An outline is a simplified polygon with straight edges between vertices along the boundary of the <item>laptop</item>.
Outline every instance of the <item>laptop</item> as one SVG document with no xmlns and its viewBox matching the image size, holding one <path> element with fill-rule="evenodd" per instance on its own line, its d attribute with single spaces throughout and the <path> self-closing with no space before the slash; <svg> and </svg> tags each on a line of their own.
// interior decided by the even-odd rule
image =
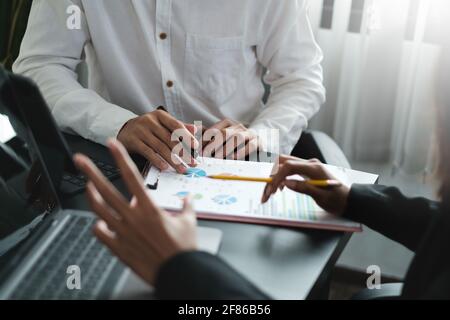
<svg viewBox="0 0 450 320">
<path fill-rule="evenodd" d="M 26 129 L 22 123 L 27 122 L 31 131 L 40 143 L 38 146 L 43 156 L 47 163 L 54 163 L 54 165 L 62 165 L 62 168 L 56 167 L 49 173 L 52 181 L 57 187 L 57 192 L 63 194 L 76 194 L 84 191 L 86 183 L 86 177 L 77 170 L 72 160 L 73 154 L 52 116 L 50 110 L 36 85 L 29 79 L 9 73 L 0 67 L 0 87 L 1 95 L 0 112 L 9 117 L 18 135 L 22 140 L 26 141 Z M 113 180 L 119 177 L 118 169 L 114 165 L 102 162 L 96 159 L 92 159 L 108 179 Z M 23 115 L 17 110 L 18 106 L 26 111 Z"/>
<path fill-rule="evenodd" d="M 102 299 L 139 299 L 152 298 L 152 288 L 142 281 L 93 236 L 92 229 L 96 219 L 91 212 L 66 209 L 62 208 L 60 195 L 51 173 L 67 165 L 65 158 L 58 155 L 59 151 L 48 145 L 44 136 L 34 134 L 33 127 L 30 123 L 34 118 L 26 116 L 28 109 L 23 110 L 21 103 L 13 104 L 0 99 L 1 106 L 10 115 L 16 113 L 16 118 L 12 122 L 15 129 L 23 129 L 31 158 L 35 160 L 33 165 L 6 181 L 0 181 L 0 202 L 2 206 L 0 213 L 0 299 L 35 300 L 70 299 L 79 300 Z M 217 254 L 222 236 L 221 231 L 207 228 L 198 228 L 198 241 L 200 250 Z M 31 82 L 24 78 L 15 76 L 23 86 Z M 0 98 L 4 96 L 4 87 L 0 86 Z"/>
</svg>

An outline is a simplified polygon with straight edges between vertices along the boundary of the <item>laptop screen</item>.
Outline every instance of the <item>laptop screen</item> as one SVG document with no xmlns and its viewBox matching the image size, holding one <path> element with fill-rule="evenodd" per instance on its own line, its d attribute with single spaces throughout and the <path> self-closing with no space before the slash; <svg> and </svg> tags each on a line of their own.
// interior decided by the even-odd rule
<svg viewBox="0 0 450 320">
<path fill-rule="evenodd" d="M 47 219 L 59 210 L 58 196 L 50 183 L 48 173 L 41 165 L 41 159 L 38 152 L 32 147 L 36 144 L 31 142 L 27 123 L 24 119 L 16 100 L 11 92 L 11 86 L 7 78 L 7 74 L 0 69 L 0 115 L 11 124 L 18 137 L 26 143 L 30 161 L 17 154 L 12 154 L 12 158 L 17 157 L 29 163 L 29 167 L 11 177 L 0 177 L 0 202 L 1 206 L 0 215 L 0 281 L 14 269 L 35 242 L 33 238 L 51 219 Z"/>
<path fill-rule="evenodd" d="M 22 76 L 9 74 L 9 76 L 14 99 L 23 117 L 32 138 L 29 144 L 34 144 L 42 158 L 43 162 L 47 168 L 51 181 L 57 193 L 62 197 L 61 186 L 64 173 L 68 172 L 76 175 L 78 172 L 73 163 L 72 154 L 47 105 L 37 86 L 30 80 Z"/>
</svg>

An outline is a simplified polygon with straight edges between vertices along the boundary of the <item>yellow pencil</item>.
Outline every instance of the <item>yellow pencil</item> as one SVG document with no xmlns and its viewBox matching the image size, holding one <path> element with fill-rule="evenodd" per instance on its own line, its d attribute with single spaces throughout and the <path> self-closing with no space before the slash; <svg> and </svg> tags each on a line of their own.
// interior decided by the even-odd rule
<svg viewBox="0 0 450 320">
<path fill-rule="evenodd" d="M 255 182 L 270 183 L 274 180 L 271 178 L 247 177 L 240 176 L 216 175 L 209 175 L 208 178 L 220 180 L 243 181 Z M 311 180 L 305 180 L 302 182 L 309 184 L 313 186 L 325 188 L 333 187 L 337 187 L 342 185 L 340 181 L 334 180 L 315 180 L 309 179 Z"/>
</svg>

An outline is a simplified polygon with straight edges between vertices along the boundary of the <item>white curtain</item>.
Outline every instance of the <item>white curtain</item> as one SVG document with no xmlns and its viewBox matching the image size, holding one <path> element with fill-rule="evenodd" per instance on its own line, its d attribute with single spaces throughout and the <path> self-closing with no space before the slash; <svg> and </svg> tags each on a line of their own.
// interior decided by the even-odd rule
<svg viewBox="0 0 450 320">
<path fill-rule="evenodd" d="M 321 111 L 311 124 L 312 128 L 325 131 L 335 138 L 349 158 L 356 161 L 391 162 L 394 169 L 412 173 L 427 172 L 432 164 L 431 152 L 434 112 L 434 80 L 439 61 L 440 49 L 440 41 L 450 27 L 450 1 L 446 0 L 310 0 L 310 17 L 318 41 L 324 52 L 324 73 L 327 90 L 327 102 Z"/>
</svg>

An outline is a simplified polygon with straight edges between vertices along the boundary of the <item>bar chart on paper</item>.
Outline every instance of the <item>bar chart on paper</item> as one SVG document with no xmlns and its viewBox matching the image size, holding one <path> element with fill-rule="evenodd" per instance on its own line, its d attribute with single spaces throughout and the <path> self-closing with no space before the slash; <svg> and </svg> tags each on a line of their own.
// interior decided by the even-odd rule
<svg viewBox="0 0 450 320">
<path fill-rule="evenodd" d="M 181 209 L 183 198 L 190 195 L 194 202 L 194 206 L 199 218 L 288 226 L 295 227 L 303 227 L 349 231 L 357 231 L 361 229 L 360 224 L 336 217 L 322 210 L 311 197 L 293 192 L 287 189 L 278 192 L 265 204 L 261 204 L 261 197 L 264 190 L 265 184 L 256 182 L 230 181 L 207 179 L 207 175 L 241 175 L 256 177 L 266 177 L 270 176 L 273 164 L 211 159 L 204 158 L 197 167 L 189 169 L 184 176 L 170 170 L 158 173 L 158 189 L 149 191 L 158 205 L 166 209 L 177 211 Z"/>
<path fill-rule="evenodd" d="M 262 205 L 258 202 L 254 204 L 252 199 L 249 200 L 249 208 L 248 213 L 253 215 L 276 218 L 300 220 L 310 220 L 314 221 L 318 219 L 317 214 L 323 211 L 315 202 L 311 197 L 295 193 L 289 190 L 287 190 L 278 193 L 267 202 L 266 204 Z"/>
</svg>

